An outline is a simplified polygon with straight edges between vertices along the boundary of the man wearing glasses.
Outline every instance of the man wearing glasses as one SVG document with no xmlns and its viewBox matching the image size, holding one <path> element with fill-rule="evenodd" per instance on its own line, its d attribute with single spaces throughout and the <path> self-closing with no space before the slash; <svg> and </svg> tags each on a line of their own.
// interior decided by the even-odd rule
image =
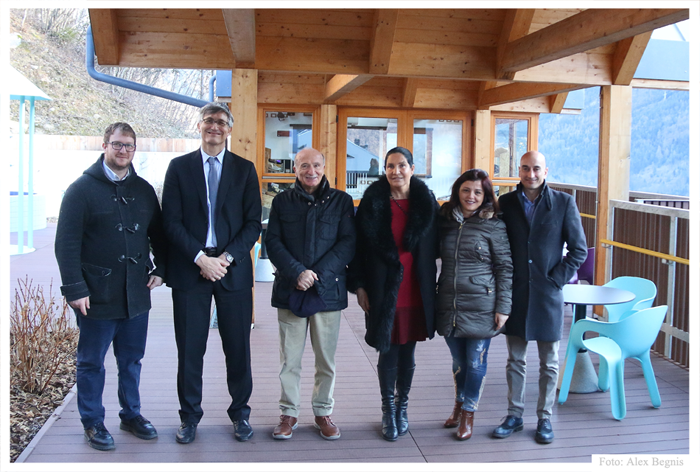
<svg viewBox="0 0 700 472">
<path fill-rule="evenodd" d="M 152 186 L 136 174 L 132 162 L 136 148 L 136 134 L 129 124 L 120 122 L 109 125 L 104 134 L 103 155 L 66 190 L 61 206 L 55 241 L 55 251 L 62 279 L 61 292 L 75 312 L 79 331 L 77 354 L 77 385 L 78 408 L 88 444 L 99 451 L 115 449 L 114 441 L 104 424 L 105 410 L 102 404 L 102 395 L 105 383 L 104 359 L 107 350 L 112 343 L 118 370 L 118 395 L 120 406 L 120 428 L 146 440 L 156 438 L 157 433 L 151 422 L 141 416 L 139 389 L 141 362 L 145 350 L 149 311 L 151 307 L 150 291 L 163 283 L 166 243 L 157 196 Z M 151 246 L 155 257 L 155 269 L 150 257 Z"/>
<path fill-rule="evenodd" d="M 203 415 L 201 404 L 203 363 L 209 329 L 212 295 L 216 304 L 218 325 L 226 360 L 227 382 L 231 402 L 227 411 L 234 428 L 234 437 L 239 441 L 247 441 L 254 434 L 249 422 L 250 409 L 248 403 L 252 390 L 252 378 L 250 364 L 250 332 L 252 316 L 252 296 L 253 278 L 250 252 L 261 232 L 261 199 L 257 173 L 253 163 L 226 150 L 226 140 L 231 132 L 233 117 L 226 106 L 211 102 L 200 109 L 200 120 L 197 126 L 202 142 L 200 149 L 172 160 L 166 173 L 163 192 L 163 210 L 164 226 L 169 240 L 167 282 L 172 289 L 175 332 L 178 351 L 177 384 L 181 424 L 176 435 L 177 443 L 191 443 L 195 438 L 197 426 Z"/>
</svg>

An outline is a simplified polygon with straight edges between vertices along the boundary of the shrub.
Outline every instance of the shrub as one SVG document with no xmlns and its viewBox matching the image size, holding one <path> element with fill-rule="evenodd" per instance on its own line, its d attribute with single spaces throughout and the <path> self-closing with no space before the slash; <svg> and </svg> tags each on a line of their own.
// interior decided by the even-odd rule
<svg viewBox="0 0 700 472">
<path fill-rule="evenodd" d="M 75 355 L 78 335 L 78 330 L 70 324 L 72 313 L 64 299 L 59 307 L 52 293 L 52 286 L 50 285 L 47 299 L 42 286 L 34 286 L 30 279 L 18 280 L 19 286 L 15 291 L 15 299 L 10 314 L 11 374 L 13 383 L 27 392 L 41 395 L 50 383 L 58 368 L 69 358 Z"/>
</svg>

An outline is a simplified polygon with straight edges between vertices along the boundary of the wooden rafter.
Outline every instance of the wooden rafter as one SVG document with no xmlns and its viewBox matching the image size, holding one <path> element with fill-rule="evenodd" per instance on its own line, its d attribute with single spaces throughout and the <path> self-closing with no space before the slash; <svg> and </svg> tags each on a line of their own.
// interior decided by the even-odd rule
<svg viewBox="0 0 700 472">
<path fill-rule="evenodd" d="M 502 70 L 502 64 L 506 51 L 507 45 L 511 42 L 527 35 L 531 26 L 535 11 L 534 9 L 519 9 L 507 11 L 497 48 L 496 78 L 504 80 L 513 80 L 516 71 L 506 71 Z"/>
<path fill-rule="evenodd" d="M 508 44 L 501 67 L 502 72 L 520 71 L 572 55 L 603 46 L 671 24 L 687 19 L 690 11 L 686 9 L 648 9 L 608 10 L 590 9 L 556 23 Z"/>
<path fill-rule="evenodd" d="M 392 50 L 398 20 L 399 10 L 395 9 L 378 9 L 375 11 L 374 24 L 374 29 L 371 40 L 370 47 L 370 57 L 369 72 L 372 74 L 388 74 Z"/>
<path fill-rule="evenodd" d="M 414 107 L 418 85 L 418 80 L 411 78 L 405 78 L 404 81 L 402 105 L 405 108 L 410 108 Z"/>
<path fill-rule="evenodd" d="M 222 11 L 235 63 L 231 68 L 239 68 L 243 67 L 250 68 L 255 68 L 255 13 L 254 9 L 223 9 Z"/>
<path fill-rule="evenodd" d="M 372 75 L 349 75 L 339 74 L 332 77 L 326 84 L 325 88 L 324 101 L 328 103 L 335 101 L 344 95 L 354 90 L 372 78 Z"/>
<path fill-rule="evenodd" d="M 617 47 L 613 56 L 612 71 L 612 79 L 613 85 L 629 85 L 631 82 L 648 43 L 651 37 L 652 32 L 650 31 L 633 37 L 625 39 L 617 43 Z"/>
<path fill-rule="evenodd" d="M 100 65 L 119 65 L 120 55 L 120 46 L 117 15 L 115 9 L 90 9 L 89 12 L 96 54 Z"/>
<path fill-rule="evenodd" d="M 561 84 L 539 83 L 514 83 L 486 90 L 481 94 L 480 101 L 478 105 L 481 110 L 484 107 L 491 106 L 550 95 L 572 91 L 586 87 L 585 85 L 577 84 Z"/>
<path fill-rule="evenodd" d="M 564 107 L 568 95 L 568 91 L 564 93 L 561 93 L 549 96 L 550 109 L 550 113 L 557 114 L 561 113 Z"/>
</svg>

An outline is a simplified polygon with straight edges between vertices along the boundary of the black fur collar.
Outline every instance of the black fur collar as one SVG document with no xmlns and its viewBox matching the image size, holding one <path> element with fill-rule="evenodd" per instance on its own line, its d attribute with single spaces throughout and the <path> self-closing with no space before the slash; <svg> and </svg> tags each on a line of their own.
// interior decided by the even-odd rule
<svg viewBox="0 0 700 472">
<path fill-rule="evenodd" d="M 398 262 L 398 252 L 391 230 L 391 223 L 392 217 L 390 199 L 390 187 L 386 176 L 382 176 L 365 191 L 361 204 L 362 210 L 361 218 L 359 218 L 360 229 L 366 237 L 368 244 L 374 247 L 389 261 Z M 410 183 L 409 204 L 410 202 L 409 218 L 404 235 L 403 243 L 405 250 L 413 251 L 432 226 L 437 207 L 433 193 L 419 178 L 413 176 Z"/>
</svg>

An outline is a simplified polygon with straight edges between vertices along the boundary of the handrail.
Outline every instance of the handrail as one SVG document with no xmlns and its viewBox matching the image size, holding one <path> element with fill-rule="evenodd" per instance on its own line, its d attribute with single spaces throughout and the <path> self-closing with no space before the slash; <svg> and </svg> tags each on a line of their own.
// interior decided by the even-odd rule
<svg viewBox="0 0 700 472">
<path fill-rule="evenodd" d="M 676 262 L 687 265 L 689 265 L 689 260 L 675 256 L 634 246 L 605 239 L 601 239 L 601 244 L 618 247 L 624 249 L 658 258 Z"/>
</svg>

